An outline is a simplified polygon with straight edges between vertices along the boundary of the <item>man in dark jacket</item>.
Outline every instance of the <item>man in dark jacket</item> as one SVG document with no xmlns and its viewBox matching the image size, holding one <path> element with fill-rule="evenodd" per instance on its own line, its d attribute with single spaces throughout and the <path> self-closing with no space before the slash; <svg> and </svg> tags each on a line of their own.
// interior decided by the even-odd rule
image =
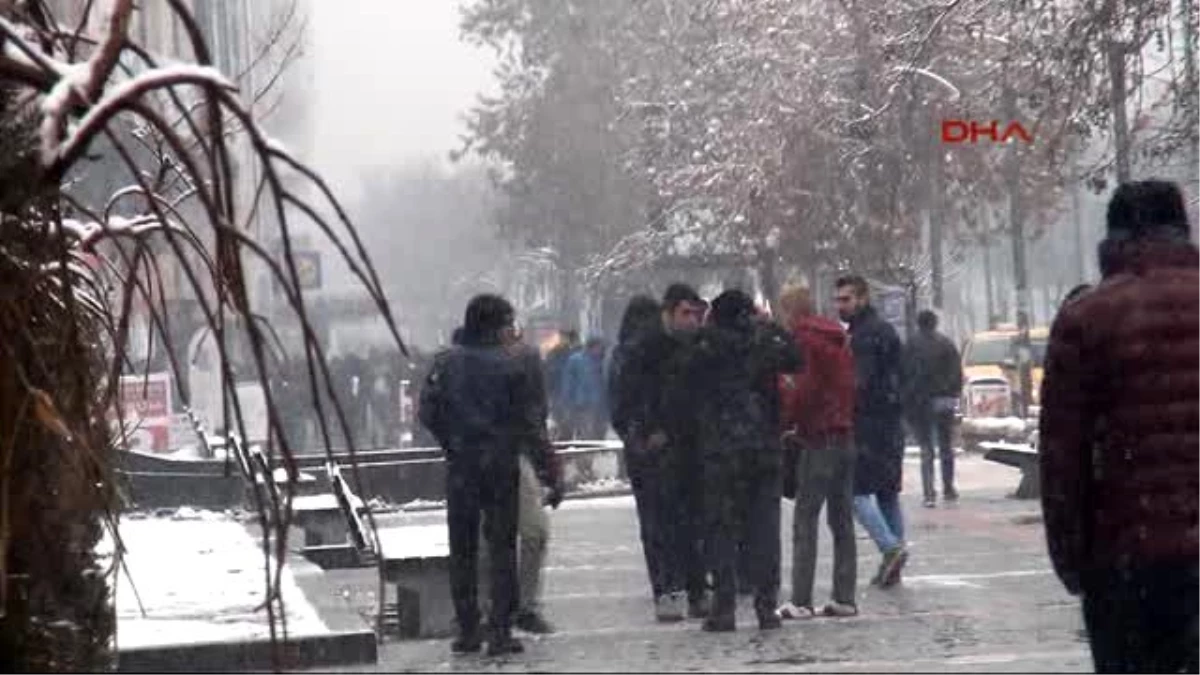
<svg viewBox="0 0 1200 675">
<path fill-rule="evenodd" d="M 943 494 L 947 501 L 957 500 L 958 496 L 954 482 L 954 451 L 952 441 L 956 410 L 963 389 L 963 373 L 960 355 L 952 340 L 937 331 L 938 319 L 934 312 L 926 310 L 918 314 L 918 333 L 911 338 L 904 350 L 904 367 L 903 384 L 909 421 L 921 449 L 922 482 L 925 507 L 936 507 L 937 495 L 934 479 L 934 460 L 935 442 L 940 459 Z"/>
<path fill-rule="evenodd" d="M 421 395 L 420 418 L 445 450 L 447 473 L 447 517 L 449 530 L 451 591 L 460 632 L 451 649 L 457 653 L 479 651 L 482 641 L 477 593 L 478 546 L 481 517 L 489 550 L 491 591 L 488 645 L 490 655 L 523 652 L 522 644 L 511 636 L 511 622 L 516 609 L 517 574 L 516 555 L 518 513 L 519 457 L 524 447 L 546 437 L 544 388 L 522 353 L 511 346 L 515 341 L 515 313 L 508 301 L 494 295 L 481 295 L 471 300 L 465 313 L 461 343 L 438 356 Z"/>
<path fill-rule="evenodd" d="M 659 326 L 652 330 L 643 330 L 623 341 L 613 385 L 613 426 L 626 444 L 626 461 L 635 490 L 640 494 L 639 517 L 655 601 L 656 618 L 660 621 L 680 621 L 687 615 L 698 618 L 708 613 L 703 564 L 700 547 L 702 486 L 696 478 L 700 467 L 695 451 L 696 416 L 683 378 L 685 354 L 704 315 L 700 297 L 694 289 L 682 284 L 672 284 L 664 295 Z"/>
<path fill-rule="evenodd" d="M 736 628 L 735 614 L 739 542 L 745 537 L 750 568 L 748 581 L 754 592 L 754 606 L 761 630 L 778 628 L 781 622 L 776 614 L 780 576 L 780 547 L 781 451 L 779 434 L 778 379 L 781 374 L 799 371 L 802 358 L 790 335 L 759 312 L 748 294 L 730 289 L 713 301 L 709 325 L 702 330 L 687 357 L 688 390 L 697 415 L 704 493 L 704 546 L 715 590 L 711 610 L 703 625 L 706 631 L 732 631 Z"/>
<path fill-rule="evenodd" d="M 1101 283 L 1062 308 L 1052 327 L 1042 391 L 1039 460 L 1046 535 L 1054 568 L 1069 592 L 1083 595 L 1083 610 L 1097 672 L 1198 672 L 1198 515 L 1200 420 L 1200 274 L 1200 255 L 1189 239 L 1189 228 L 1181 194 L 1172 183 L 1149 181 L 1120 185 L 1109 204 L 1107 239 L 1100 244 Z"/>
<path fill-rule="evenodd" d="M 846 332 L 836 322 L 814 314 L 810 291 L 807 287 L 789 286 L 780 294 L 783 317 L 802 356 L 806 372 L 781 377 L 781 419 L 786 454 L 795 461 L 785 462 L 784 471 L 792 473 L 792 494 L 784 495 L 794 499 L 792 588 L 790 601 L 777 611 L 782 619 L 800 619 L 814 617 L 813 589 L 817 557 L 818 525 L 822 507 L 827 505 L 834 550 L 832 599 L 823 609 L 826 616 L 852 616 L 856 614 L 857 555 L 853 517 L 854 509 L 853 479 L 855 460 L 853 437 L 854 383 L 853 361 Z"/>
<path fill-rule="evenodd" d="M 857 452 L 855 475 L 855 508 L 859 521 L 873 539 L 883 556 L 880 567 L 872 583 L 886 588 L 900 582 L 901 571 L 908 558 L 904 536 L 904 523 L 899 498 L 902 486 L 902 467 L 904 447 L 899 382 L 901 368 L 902 346 L 895 329 L 877 313 L 870 303 L 869 284 L 861 276 L 847 276 L 836 282 L 836 299 L 839 316 L 848 323 L 855 368 L 855 404 L 854 429 Z"/>
</svg>

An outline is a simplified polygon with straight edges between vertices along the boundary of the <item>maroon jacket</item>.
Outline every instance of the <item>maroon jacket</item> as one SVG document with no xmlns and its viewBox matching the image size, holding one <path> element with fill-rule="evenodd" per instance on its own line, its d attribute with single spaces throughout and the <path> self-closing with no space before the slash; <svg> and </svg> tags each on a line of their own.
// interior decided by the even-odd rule
<svg viewBox="0 0 1200 675">
<path fill-rule="evenodd" d="M 1200 422 L 1200 254 L 1187 242 L 1133 241 L 1110 247 L 1103 260 L 1106 274 L 1100 285 L 1062 308 L 1053 325 L 1046 360 L 1040 428 L 1040 460 L 1042 497 L 1049 551 L 1057 572 L 1070 592 L 1080 592 L 1080 576 L 1089 570 L 1164 561 L 1196 561 L 1198 557 L 1198 513 Z"/>
<path fill-rule="evenodd" d="M 834 321 L 818 316 L 805 316 L 795 321 L 792 326 L 792 335 L 802 355 L 806 370 L 793 376 L 783 376 L 780 383 L 782 424 L 785 430 L 795 429 L 800 440 L 813 440 L 830 436 L 849 436 L 852 432 L 855 390 L 854 366 L 846 332 Z"/>
</svg>

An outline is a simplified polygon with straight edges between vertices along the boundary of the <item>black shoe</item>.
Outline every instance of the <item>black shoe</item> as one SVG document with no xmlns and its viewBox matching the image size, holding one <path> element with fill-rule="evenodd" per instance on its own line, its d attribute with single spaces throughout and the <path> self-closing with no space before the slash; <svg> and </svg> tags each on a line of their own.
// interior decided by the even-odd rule
<svg viewBox="0 0 1200 675">
<path fill-rule="evenodd" d="M 454 639 L 451 644 L 451 651 L 455 654 L 465 654 L 476 653 L 481 650 L 483 641 L 478 632 L 474 633 L 464 634 Z"/>
<path fill-rule="evenodd" d="M 701 595 L 689 598 L 688 603 L 688 617 L 694 619 L 706 618 L 709 614 L 710 608 L 710 603 L 706 593 Z"/>
<path fill-rule="evenodd" d="M 953 488 L 949 488 L 944 491 L 944 499 L 949 502 L 957 502 L 959 499 L 959 494 Z"/>
<path fill-rule="evenodd" d="M 773 612 L 761 613 L 763 612 L 758 613 L 758 621 L 760 630 L 774 630 L 782 627 L 782 622 L 779 616 L 778 616 Z"/>
<path fill-rule="evenodd" d="M 487 656 L 499 656 L 516 654 L 520 654 L 524 652 L 524 647 L 520 640 L 509 636 L 509 637 L 494 639 L 488 642 Z"/>
<path fill-rule="evenodd" d="M 515 619 L 514 624 L 516 628 L 534 634 L 544 635 L 554 633 L 554 627 L 537 612 L 521 612 Z"/>
<path fill-rule="evenodd" d="M 923 503 L 926 508 L 935 508 L 937 504 L 937 500 L 936 496 L 926 496 Z"/>
<path fill-rule="evenodd" d="M 734 616 L 730 615 L 724 616 L 710 616 L 703 621 L 702 629 L 707 632 L 732 632 L 736 630 L 736 621 Z"/>
</svg>

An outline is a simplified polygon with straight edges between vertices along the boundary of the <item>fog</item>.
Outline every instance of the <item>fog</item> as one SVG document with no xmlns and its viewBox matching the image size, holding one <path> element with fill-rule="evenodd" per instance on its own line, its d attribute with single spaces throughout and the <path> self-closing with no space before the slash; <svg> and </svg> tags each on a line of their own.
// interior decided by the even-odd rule
<svg viewBox="0 0 1200 675">
<path fill-rule="evenodd" d="M 404 333 L 421 347 L 435 344 L 448 331 L 461 302 L 476 285 L 473 281 L 494 261 L 499 248 L 488 221 L 492 202 L 486 175 L 478 165 L 452 163 L 448 155 L 461 146 L 462 116 L 479 94 L 494 88 L 492 55 L 459 40 L 459 2 L 439 0 L 346 0 L 339 2 L 309 2 L 304 9 L 309 18 L 304 58 L 288 72 L 288 96 L 304 110 L 303 121 L 280 133 L 328 179 L 346 205 L 366 243 Z M 325 249 L 322 294 L 337 297 L 356 295 L 359 287 L 329 249 Z M 387 341 L 381 325 L 370 319 L 367 325 L 347 326 L 334 337 L 334 350 L 364 348 Z"/>
<path fill-rule="evenodd" d="M 458 138 L 463 130 L 459 117 L 473 102 L 477 93 L 492 88 L 492 60 L 488 52 L 470 47 L 459 40 L 459 2 L 452 0 L 340 0 L 336 2 L 313 2 L 310 12 L 310 55 L 313 65 L 312 97 L 313 156 L 323 172 L 339 182 L 352 182 L 363 167 L 404 164 L 431 158 L 445 163 L 447 153 L 458 145 Z"/>
</svg>

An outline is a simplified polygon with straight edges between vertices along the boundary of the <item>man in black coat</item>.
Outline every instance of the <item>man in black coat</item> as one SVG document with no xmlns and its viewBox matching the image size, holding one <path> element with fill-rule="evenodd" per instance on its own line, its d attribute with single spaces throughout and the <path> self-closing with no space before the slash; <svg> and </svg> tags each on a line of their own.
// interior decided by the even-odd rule
<svg viewBox="0 0 1200 675">
<path fill-rule="evenodd" d="M 713 602 L 704 631 L 734 631 L 739 544 L 746 542 L 748 585 L 754 592 L 754 605 L 761 630 L 779 628 L 780 622 L 775 612 L 780 581 L 780 501 L 782 497 L 782 451 L 779 435 L 778 379 L 781 374 L 799 371 L 802 357 L 790 335 L 760 314 L 748 294 L 730 289 L 714 300 L 709 322 L 687 353 L 687 386 L 696 414 L 703 481 L 706 559 L 715 584 Z"/>
<path fill-rule="evenodd" d="M 918 314 L 918 333 L 911 338 L 904 350 L 904 400 L 908 408 L 908 418 L 921 450 L 922 483 L 925 507 L 936 507 L 937 495 L 934 479 L 934 458 L 935 442 L 940 459 L 943 494 L 947 501 L 955 501 L 958 497 L 954 484 L 954 452 L 952 440 L 956 408 L 963 389 L 963 372 L 960 354 L 953 341 L 938 331 L 938 317 L 933 311 L 925 310 Z"/>
<path fill-rule="evenodd" d="M 696 411 L 684 381 L 684 358 L 703 317 L 703 303 L 695 290 L 684 284 L 671 284 L 664 296 L 659 320 L 637 334 L 627 334 L 616 358 L 616 368 L 610 389 L 613 395 L 613 426 L 626 445 L 626 462 L 638 503 L 639 519 L 655 603 L 656 619 L 664 622 L 684 620 L 686 614 L 696 618 L 707 615 L 707 598 L 700 544 L 702 487 L 697 479 L 699 464 L 696 454 Z"/>
<path fill-rule="evenodd" d="M 523 652 L 523 647 L 511 634 L 511 624 L 517 608 L 518 581 L 516 563 L 519 508 L 519 458 L 523 450 L 546 439 L 544 387 L 529 359 L 516 345 L 515 311 L 505 299 L 492 295 L 481 295 L 471 300 L 465 313 L 461 343 L 438 355 L 421 395 L 420 418 L 445 450 L 447 473 L 447 514 L 450 550 L 450 584 L 459 631 L 451 650 L 458 653 L 479 651 L 483 639 L 479 617 L 477 566 L 481 518 L 490 561 L 490 604 L 488 652 L 493 655 Z"/>
<path fill-rule="evenodd" d="M 885 587 L 897 584 L 908 556 L 904 540 L 904 523 L 899 500 L 902 484 L 902 467 L 904 448 L 900 386 L 902 344 L 894 328 L 880 316 L 870 303 L 869 284 L 861 276 L 847 276 L 836 282 L 836 299 L 839 316 L 849 324 L 850 340 L 855 363 L 855 400 L 854 433 L 858 452 L 855 473 L 855 509 L 860 523 L 873 539 L 883 556 L 881 565 L 872 583 Z"/>
</svg>

